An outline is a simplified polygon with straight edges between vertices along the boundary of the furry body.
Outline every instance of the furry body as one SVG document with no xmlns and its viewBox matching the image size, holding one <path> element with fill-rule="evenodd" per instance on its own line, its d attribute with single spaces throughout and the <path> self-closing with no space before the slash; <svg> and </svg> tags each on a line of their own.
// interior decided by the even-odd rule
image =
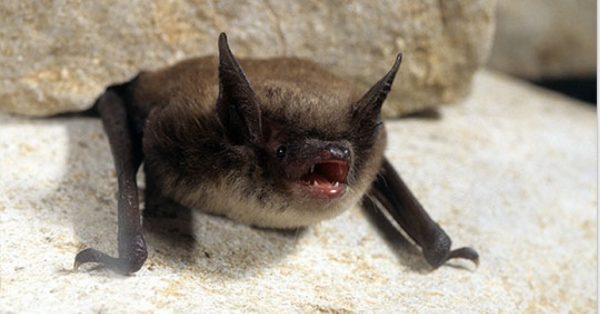
<svg viewBox="0 0 600 314">
<path fill-rule="evenodd" d="M 265 171 L 264 158 L 248 147 L 230 144 L 216 113 L 216 105 L 219 90 L 218 73 L 218 60 L 215 56 L 188 60 L 159 71 L 141 73 L 132 86 L 134 103 L 148 104 L 148 114 L 143 140 L 147 177 L 157 185 L 164 195 L 186 206 L 224 215 L 240 222 L 265 227 L 288 228 L 308 225 L 336 215 L 356 204 L 367 190 L 379 170 L 385 146 L 385 129 L 380 127 L 375 143 L 366 151 L 356 147 L 351 148 L 352 154 L 360 158 L 349 173 L 349 190 L 338 199 L 319 202 L 301 197 L 289 197 L 301 193 L 292 186 L 286 186 L 273 174 Z M 361 96 L 351 83 L 335 76 L 310 61 L 288 58 L 262 60 L 239 60 L 258 98 L 263 119 L 292 129 L 300 137 L 308 139 L 312 137 L 332 141 L 351 141 L 353 128 L 351 124 L 352 106 Z"/>
</svg>

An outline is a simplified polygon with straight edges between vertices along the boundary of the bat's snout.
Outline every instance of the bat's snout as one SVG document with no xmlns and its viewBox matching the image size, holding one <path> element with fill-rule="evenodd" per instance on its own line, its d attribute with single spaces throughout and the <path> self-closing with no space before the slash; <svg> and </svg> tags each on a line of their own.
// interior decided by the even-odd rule
<svg viewBox="0 0 600 314">
<path fill-rule="evenodd" d="M 339 160 L 349 162 L 350 160 L 350 150 L 343 146 L 334 145 L 330 146 L 329 146 L 324 149 L 319 153 L 319 157 L 323 160 Z"/>
</svg>

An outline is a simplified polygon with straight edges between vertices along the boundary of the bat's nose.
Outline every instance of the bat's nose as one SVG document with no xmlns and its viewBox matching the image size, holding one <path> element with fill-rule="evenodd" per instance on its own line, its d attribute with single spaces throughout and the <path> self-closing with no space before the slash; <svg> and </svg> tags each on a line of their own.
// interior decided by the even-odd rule
<svg viewBox="0 0 600 314">
<path fill-rule="evenodd" d="M 350 157 L 350 150 L 346 147 L 339 145 L 330 145 L 323 149 L 320 153 L 320 157 L 324 160 L 329 160 L 333 159 L 338 160 L 342 160 L 349 161 Z"/>
</svg>

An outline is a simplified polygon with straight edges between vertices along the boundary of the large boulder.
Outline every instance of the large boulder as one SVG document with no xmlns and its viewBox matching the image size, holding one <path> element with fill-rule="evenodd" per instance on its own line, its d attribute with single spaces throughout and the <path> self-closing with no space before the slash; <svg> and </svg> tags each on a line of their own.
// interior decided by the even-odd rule
<svg viewBox="0 0 600 314">
<path fill-rule="evenodd" d="M 561 0 L 505 0 L 498 3 L 497 18 L 497 30 L 490 60 L 490 67 L 510 74 L 529 79 L 596 76 L 596 0 L 565 1 Z"/>
<path fill-rule="evenodd" d="M 129 79 L 141 69 L 157 68 L 187 57 L 215 53 L 218 32 L 228 32 L 232 48 L 238 56 L 264 57 L 285 55 L 311 58 L 341 75 L 353 77 L 363 89 L 375 82 L 389 68 L 397 52 L 403 52 L 405 57 L 393 95 L 385 110 L 389 117 L 460 99 L 468 92 L 473 73 L 485 60 L 489 50 L 493 28 L 495 0 L 459 1 L 440 2 L 431 0 L 348 3 L 344 1 L 261 1 L 248 3 L 230 0 L 217 2 L 187 1 L 124 2 L 120 1 L 65 2 L 56 0 L 44 5 L 32 0 L 18 1 L 0 2 L 0 52 L 0 109 L 10 112 L 39 116 L 89 107 L 95 98 L 108 84 Z"/>
</svg>

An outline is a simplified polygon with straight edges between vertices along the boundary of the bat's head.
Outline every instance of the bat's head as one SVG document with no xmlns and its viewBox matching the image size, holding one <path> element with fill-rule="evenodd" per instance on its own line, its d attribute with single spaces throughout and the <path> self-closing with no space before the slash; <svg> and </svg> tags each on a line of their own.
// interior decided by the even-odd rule
<svg viewBox="0 0 600 314">
<path fill-rule="evenodd" d="M 331 138 L 324 134 L 317 132 L 310 134 L 303 128 L 290 128 L 280 122 L 265 119 L 263 125 L 264 141 L 262 150 L 266 160 L 267 170 L 282 188 L 288 190 L 293 195 L 321 200 L 331 200 L 341 197 L 344 193 L 350 180 L 349 176 L 352 168 L 354 159 L 352 145 L 347 138 Z"/>
<path fill-rule="evenodd" d="M 325 83 L 304 78 L 303 82 L 283 82 L 272 80 L 254 81 L 252 86 L 241 67 L 228 47 L 226 36 L 222 33 L 219 39 L 219 95 L 217 101 L 217 115 L 227 134 L 228 139 L 235 144 L 250 147 L 256 160 L 263 178 L 255 183 L 258 190 L 267 190 L 285 197 L 285 204 L 298 210 L 331 212 L 322 216 L 331 216 L 356 203 L 365 192 L 379 170 L 385 145 L 385 135 L 380 116 L 381 107 L 391 87 L 401 61 L 400 54 L 387 74 L 365 93 L 358 94 L 347 86 L 338 89 L 332 81 Z M 269 184 L 269 189 L 262 188 L 261 184 Z M 312 71 L 313 75 L 329 75 Z M 328 80 L 321 77 L 314 80 Z"/>
</svg>

